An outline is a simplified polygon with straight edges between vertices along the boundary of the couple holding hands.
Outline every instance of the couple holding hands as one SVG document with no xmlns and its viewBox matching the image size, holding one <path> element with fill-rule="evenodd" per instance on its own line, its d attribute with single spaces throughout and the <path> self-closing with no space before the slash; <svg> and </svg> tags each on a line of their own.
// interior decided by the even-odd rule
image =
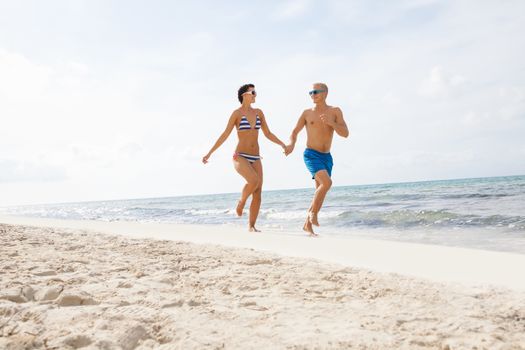
<svg viewBox="0 0 525 350">
<path fill-rule="evenodd" d="M 303 111 L 290 137 L 290 144 L 286 145 L 270 131 L 265 117 L 262 110 L 251 106 L 255 102 L 257 94 L 253 84 L 245 84 L 238 89 L 238 97 L 241 107 L 233 111 L 224 130 L 208 153 L 201 160 L 206 164 L 212 153 L 224 143 L 235 127 L 237 129 L 238 143 L 233 156 L 233 161 L 235 169 L 246 181 L 236 208 L 237 215 L 241 216 L 248 197 L 252 196 L 249 213 L 249 231 L 258 232 L 255 226 L 261 203 L 263 172 L 261 158 L 259 154 L 258 133 L 260 128 L 269 140 L 281 146 L 285 155 L 290 154 L 294 149 L 298 134 L 305 126 L 307 133 L 306 148 L 304 152 L 304 161 L 315 182 L 316 190 L 304 224 L 302 229 L 312 236 L 316 236 L 312 226 L 319 226 L 318 215 L 326 195 L 332 184 L 331 177 L 333 162 L 330 152 L 334 131 L 339 135 L 345 138 L 349 136 L 349 131 L 344 119 L 340 108 L 327 105 L 326 100 L 328 88 L 324 83 L 315 83 L 309 93 L 315 106 Z"/>
</svg>

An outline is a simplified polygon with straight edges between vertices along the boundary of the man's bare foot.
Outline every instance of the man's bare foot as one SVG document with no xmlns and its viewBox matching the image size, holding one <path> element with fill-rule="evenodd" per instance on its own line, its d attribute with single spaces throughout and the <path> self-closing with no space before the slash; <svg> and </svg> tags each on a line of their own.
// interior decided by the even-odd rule
<svg viewBox="0 0 525 350">
<path fill-rule="evenodd" d="M 236 213 L 238 216 L 242 216 L 245 203 L 242 203 L 239 199 L 236 209 Z"/>
<path fill-rule="evenodd" d="M 311 224 L 316 226 L 320 226 L 318 220 L 317 213 L 311 212 L 309 212 L 308 215 L 308 219 Z"/>
<path fill-rule="evenodd" d="M 309 236 L 314 237 L 318 236 L 313 230 L 313 228 L 311 222 L 307 219 L 303 227 L 303 230 L 306 232 L 308 232 Z"/>
<path fill-rule="evenodd" d="M 249 232 L 261 232 L 261 231 L 255 228 L 255 226 L 251 226 L 249 229 Z"/>
</svg>

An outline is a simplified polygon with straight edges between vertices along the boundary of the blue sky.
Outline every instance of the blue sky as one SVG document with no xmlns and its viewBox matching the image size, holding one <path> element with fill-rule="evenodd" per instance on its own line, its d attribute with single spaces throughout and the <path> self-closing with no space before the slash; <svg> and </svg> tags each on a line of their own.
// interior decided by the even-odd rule
<svg viewBox="0 0 525 350">
<path fill-rule="evenodd" d="M 222 131 L 232 110 L 238 107 L 235 90 L 246 81 L 254 83 L 259 94 L 256 106 L 264 110 L 272 132 L 285 141 L 302 110 L 311 106 L 307 92 L 313 82 L 322 81 L 330 85 L 329 103 L 341 107 L 352 132 L 349 139 L 336 139 L 333 146 L 335 185 L 343 185 L 519 174 L 525 174 L 525 39 L 525 4 L 521 1 L 440 1 L 424 0 L 386 1 L 267 1 L 263 2 L 169 1 L 0 1 L 0 113 L 3 126 L 0 130 L 0 205 L 163 196 L 239 191 L 243 183 L 230 164 L 236 133 L 213 155 L 208 166 L 199 161 Z M 286 159 L 278 147 L 260 136 L 266 190 L 313 186 L 301 160 L 302 134 L 295 152 Z"/>
</svg>

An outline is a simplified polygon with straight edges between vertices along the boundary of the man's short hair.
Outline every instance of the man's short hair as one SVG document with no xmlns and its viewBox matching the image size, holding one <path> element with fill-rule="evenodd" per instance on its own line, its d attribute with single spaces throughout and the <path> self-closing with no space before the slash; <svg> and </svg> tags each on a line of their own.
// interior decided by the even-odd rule
<svg viewBox="0 0 525 350">
<path fill-rule="evenodd" d="M 325 91 L 328 92 L 328 86 L 324 83 L 319 82 L 312 84 L 315 85 L 320 85 L 323 90 L 327 90 Z"/>
<path fill-rule="evenodd" d="M 238 91 L 238 99 L 241 104 L 242 104 L 243 100 L 243 94 L 247 92 L 249 89 L 250 88 L 254 88 L 254 84 L 245 84 L 241 86 Z"/>
</svg>

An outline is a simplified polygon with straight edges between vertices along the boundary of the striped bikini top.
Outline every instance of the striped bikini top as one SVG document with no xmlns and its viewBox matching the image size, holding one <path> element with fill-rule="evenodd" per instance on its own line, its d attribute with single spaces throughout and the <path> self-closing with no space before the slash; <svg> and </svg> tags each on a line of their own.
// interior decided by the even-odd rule
<svg viewBox="0 0 525 350">
<path fill-rule="evenodd" d="M 238 129 L 239 131 L 244 130 L 251 130 L 252 128 L 250 124 L 246 117 L 246 116 L 243 115 L 239 124 L 239 128 Z M 258 115 L 256 115 L 256 120 L 255 127 L 252 129 L 256 129 L 257 130 L 261 128 L 261 121 Z"/>
</svg>

